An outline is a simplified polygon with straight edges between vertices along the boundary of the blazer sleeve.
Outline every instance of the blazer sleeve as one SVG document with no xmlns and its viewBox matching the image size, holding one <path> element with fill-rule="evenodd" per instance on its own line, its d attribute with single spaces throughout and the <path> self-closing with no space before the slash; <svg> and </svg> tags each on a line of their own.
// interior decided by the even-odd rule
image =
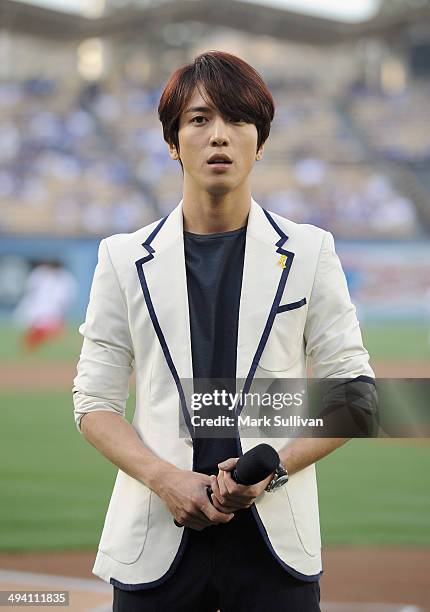
<svg viewBox="0 0 430 612">
<path fill-rule="evenodd" d="M 355 307 L 351 302 L 345 276 L 335 249 L 333 235 L 329 232 L 325 232 L 322 243 L 309 303 L 304 335 L 306 350 L 306 355 L 310 358 L 313 378 L 347 378 L 354 379 L 360 376 L 374 378 L 374 373 L 369 364 L 369 355 L 363 344 Z"/>
<path fill-rule="evenodd" d="M 94 274 L 85 321 L 78 330 L 84 338 L 73 389 L 74 412 L 77 429 L 81 432 L 80 422 L 84 414 L 94 411 L 111 411 L 125 416 L 125 407 L 129 392 L 129 379 L 133 370 L 134 358 L 132 343 L 129 327 L 126 302 L 110 257 L 107 243 L 105 239 L 99 244 L 98 261 Z"/>
</svg>

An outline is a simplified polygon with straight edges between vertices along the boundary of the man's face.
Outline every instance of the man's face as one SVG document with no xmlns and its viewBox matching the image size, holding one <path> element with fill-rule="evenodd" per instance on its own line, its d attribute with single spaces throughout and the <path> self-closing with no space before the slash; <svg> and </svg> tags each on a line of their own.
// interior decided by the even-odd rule
<svg viewBox="0 0 430 612">
<path fill-rule="evenodd" d="M 180 117 L 178 134 L 179 146 L 178 152 L 173 145 L 169 145 L 169 153 L 173 159 L 178 159 L 178 153 L 182 162 L 184 171 L 184 180 L 193 183 L 199 188 L 213 195 L 223 195 L 233 190 L 243 183 L 249 175 L 256 159 L 260 159 L 263 151 L 262 145 L 257 155 L 257 145 L 258 133 L 255 125 L 241 121 L 234 122 L 231 118 L 222 116 L 219 111 L 207 103 L 196 87 L 190 100 Z M 227 164 L 209 163 L 210 158 L 215 155 L 226 155 L 232 162 Z"/>
</svg>

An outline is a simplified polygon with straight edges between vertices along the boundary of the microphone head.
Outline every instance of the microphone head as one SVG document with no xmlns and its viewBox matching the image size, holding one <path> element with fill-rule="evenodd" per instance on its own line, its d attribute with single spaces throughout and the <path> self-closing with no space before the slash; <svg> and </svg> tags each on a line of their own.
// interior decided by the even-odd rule
<svg viewBox="0 0 430 612">
<path fill-rule="evenodd" d="M 240 457 L 236 465 L 234 475 L 237 483 L 250 486 L 263 480 L 273 473 L 280 463 L 280 459 L 276 450 L 270 445 L 262 443 L 253 448 Z"/>
</svg>

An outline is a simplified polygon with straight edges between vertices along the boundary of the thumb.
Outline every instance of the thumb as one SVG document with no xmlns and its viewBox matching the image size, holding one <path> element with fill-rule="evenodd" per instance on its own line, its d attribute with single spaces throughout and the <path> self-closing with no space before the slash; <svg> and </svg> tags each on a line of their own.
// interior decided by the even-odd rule
<svg viewBox="0 0 430 612">
<path fill-rule="evenodd" d="M 238 458 L 230 458 L 218 464 L 219 468 L 225 471 L 232 471 L 236 465 L 238 460 Z"/>
</svg>

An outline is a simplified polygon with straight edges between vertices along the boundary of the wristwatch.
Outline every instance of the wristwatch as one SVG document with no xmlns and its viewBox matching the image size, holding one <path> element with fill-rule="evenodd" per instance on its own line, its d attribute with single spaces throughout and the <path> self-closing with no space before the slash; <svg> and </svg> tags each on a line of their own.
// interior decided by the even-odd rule
<svg viewBox="0 0 430 612">
<path fill-rule="evenodd" d="M 284 466 L 280 463 L 276 469 L 273 477 L 271 481 L 270 481 L 265 489 L 266 492 L 271 492 L 275 491 L 279 489 L 287 483 L 289 478 L 288 473 Z"/>
</svg>

